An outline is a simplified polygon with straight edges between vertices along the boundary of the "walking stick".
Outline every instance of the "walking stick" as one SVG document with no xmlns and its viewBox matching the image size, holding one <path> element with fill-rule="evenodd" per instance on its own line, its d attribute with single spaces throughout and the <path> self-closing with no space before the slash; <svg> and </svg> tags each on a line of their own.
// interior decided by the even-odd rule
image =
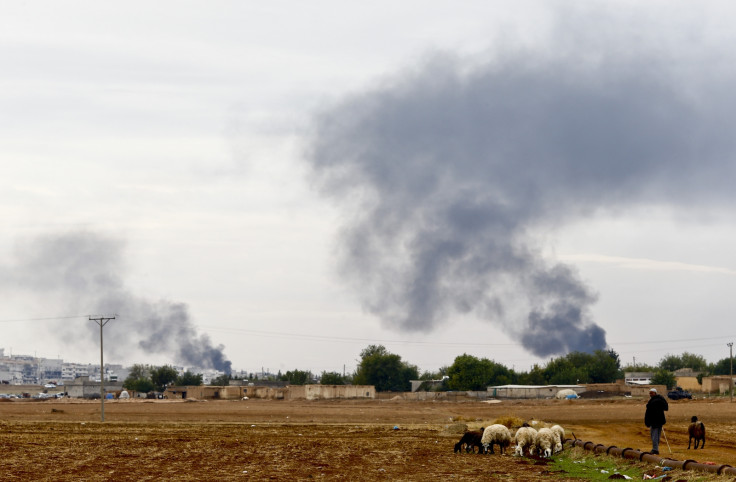
<svg viewBox="0 0 736 482">
<path fill-rule="evenodd" d="M 666 436 L 666 434 L 664 430 L 664 427 L 662 427 L 662 433 L 664 436 L 666 442 L 668 446 L 669 452 L 671 455 L 672 453 L 671 448 Z"/>
</svg>

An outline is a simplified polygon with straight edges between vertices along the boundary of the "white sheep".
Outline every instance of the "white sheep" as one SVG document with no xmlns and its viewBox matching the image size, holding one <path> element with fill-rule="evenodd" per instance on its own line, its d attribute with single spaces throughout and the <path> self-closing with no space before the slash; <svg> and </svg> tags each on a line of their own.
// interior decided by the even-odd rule
<svg viewBox="0 0 736 482">
<path fill-rule="evenodd" d="M 552 448 L 555 444 L 557 439 L 557 435 L 551 429 L 547 428 L 541 428 L 537 433 L 535 437 L 534 444 L 534 451 L 539 453 L 545 457 L 550 457 L 552 454 Z"/>
<path fill-rule="evenodd" d="M 493 446 L 494 444 L 498 444 L 501 454 L 505 454 L 505 448 L 511 444 L 511 434 L 509 430 L 506 426 L 499 424 L 494 424 L 484 429 L 481 442 L 486 452 L 490 449 L 490 453 L 494 453 Z"/>
<path fill-rule="evenodd" d="M 563 449 L 563 445 L 565 438 L 565 433 L 564 428 L 559 425 L 555 425 L 550 428 L 557 436 L 556 442 L 554 448 L 555 453 L 561 452 Z"/>
<path fill-rule="evenodd" d="M 531 452 L 535 439 L 537 432 L 534 428 L 527 426 L 523 426 L 518 429 L 515 435 L 515 443 L 516 447 L 515 450 L 514 455 L 523 456 L 525 450 Z"/>
</svg>

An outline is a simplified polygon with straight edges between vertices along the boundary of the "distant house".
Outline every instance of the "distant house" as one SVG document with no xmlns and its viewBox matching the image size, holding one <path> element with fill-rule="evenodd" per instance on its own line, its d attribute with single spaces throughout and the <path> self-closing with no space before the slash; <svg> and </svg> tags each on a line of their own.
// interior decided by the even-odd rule
<svg viewBox="0 0 736 482">
<path fill-rule="evenodd" d="M 730 389 L 736 386 L 736 377 L 733 378 L 727 375 L 704 377 L 702 379 L 702 391 L 706 393 L 713 393 L 728 394 Z"/>
<path fill-rule="evenodd" d="M 76 377 L 73 381 L 67 381 L 62 388 L 65 390 L 69 397 L 76 398 L 86 398 L 99 397 L 100 393 L 100 381 L 90 381 L 88 376 Z M 122 382 L 115 382 L 105 381 L 104 388 L 106 392 L 114 392 L 122 390 Z"/>
<path fill-rule="evenodd" d="M 650 385 L 654 374 L 651 372 L 626 372 L 625 375 L 624 381 L 626 385 Z"/>
<path fill-rule="evenodd" d="M 676 380 L 676 385 L 681 387 L 686 390 L 695 391 L 699 391 L 702 389 L 701 384 L 698 380 L 698 376 L 702 375 L 703 372 L 695 371 L 690 368 L 683 368 L 677 370 L 673 372 Z"/>
<path fill-rule="evenodd" d="M 502 386 L 494 386 L 486 388 L 490 396 L 496 398 L 531 399 L 539 399 L 554 398 L 559 391 L 565 389 L 570 389 L 577 393 L 584 391 L 586 387 L 578 385 L 504 385 Z"/>
</svg>

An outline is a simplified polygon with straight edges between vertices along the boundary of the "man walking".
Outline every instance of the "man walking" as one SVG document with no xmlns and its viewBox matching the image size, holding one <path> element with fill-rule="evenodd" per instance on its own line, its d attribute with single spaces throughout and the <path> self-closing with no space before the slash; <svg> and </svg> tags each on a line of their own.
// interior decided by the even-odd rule
<svg viewBox="0 0 736 482">
<path fill-rule="evenodd" d="M 652 388 L 649 392 L 650 398 L 646 405 L 645 418 L 645 425 L 650 428 L 652 444 L 651 454 L 660 454 L 658 449 L 660 437 L 662 432 L 662 428 L 666 421 L 664 412 L 668 410 L 668 403 L 665 398 L 658 394 L 656 389 Z"/>
</svg>

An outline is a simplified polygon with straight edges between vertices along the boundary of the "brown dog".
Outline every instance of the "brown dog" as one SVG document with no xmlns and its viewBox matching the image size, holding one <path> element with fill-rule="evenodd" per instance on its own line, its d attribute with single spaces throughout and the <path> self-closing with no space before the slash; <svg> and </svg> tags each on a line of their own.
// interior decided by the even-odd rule
<svg viewBox="0 0 736 482">
<path fill-rule="evenodd" d="M 691 423 L 688 428 L 689 439 L 688 444 L 688 449 L 690 449 L 691 443 L 694 439 L 694 449 L 698 449 L 700 442 L 702 442 L 701 449 L 704 448 L 706 436 L 704 423 L 698 421 L 697 415 L 691 418 Z"/>
</svg>

